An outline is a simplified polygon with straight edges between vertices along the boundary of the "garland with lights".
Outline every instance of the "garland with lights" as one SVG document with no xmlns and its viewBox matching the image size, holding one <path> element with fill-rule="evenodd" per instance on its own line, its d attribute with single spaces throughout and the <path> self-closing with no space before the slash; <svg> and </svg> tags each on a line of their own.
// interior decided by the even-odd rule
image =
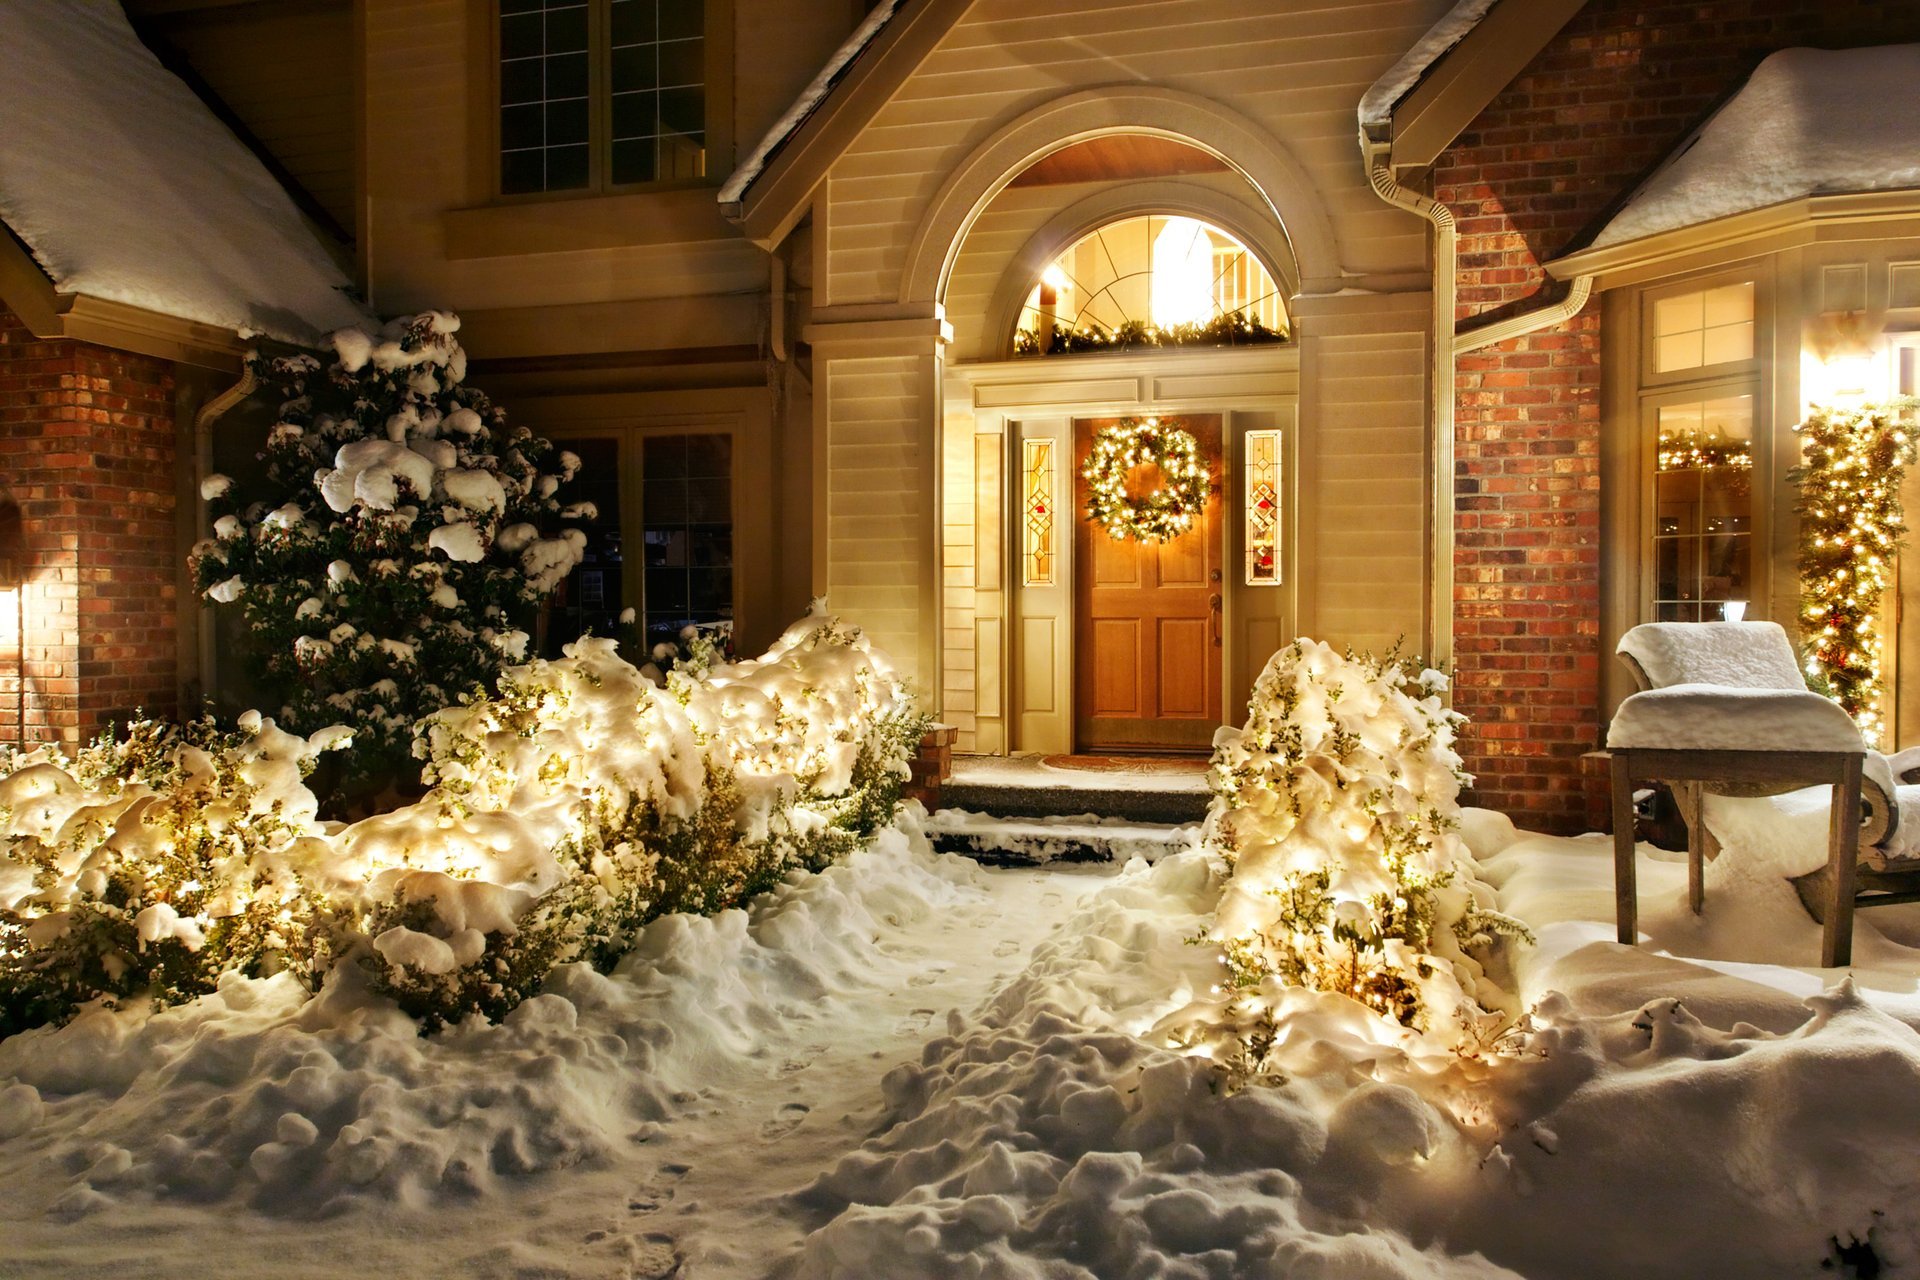
<svg viewBox="0 0 1920 1280">
<path fill-rule="evenodd" d="M 1905 470 L 1915 459 L 1915 439 L 1899 415 L 1915 403 L 1909 400 L 1847 409 L 1815 407 L 1796 429 L 1803 438 L 1804 463 L 1788 474 L 1799 490 L 1795 510 L 1800 518 L 1800 547 L 1797 562 L 1802 588 L 1802 628 L 1808 644 L 1807 674 L 1825 679 L 1829 695 L 1854 717 L 1869 743 L 1878 743 L 1883 725 L 1883 647 L 1877 625 L 1879 609 L 1905 525 L 1899 494 Z"/>
<path fill-rule="evenodd" d="M 1212 494 L 1212 481 L 1194 436 L 1175 419 L 1124 419 L 1097 432 L 1081 473 L 1089 488 L 1087 515 L 1117 541 L 1134 540 L 1144 543 L 1165 543 L 1188 531 Z M 1162 486 L 1138 498 L 1128 491 L 1129 476 L 1135 469 L 1150 465 L 1160 470 Z"/>
<path fill-rule="evenodd" d="M 1752 466 L 1751 442 L 1743 439 L 1731 439 L 1717 434 L 1711 436 L 1689 430 L 1662 434 L 1658 445 L 1658 469 L 1662 471 L 1713 468 L 1750 470 Z"/>
<path fill-rule="evenodd" d="M 1035 329 L 1020 329 L 1015 336 L 1015 353 L 1020 356 L 1059 355 L 1163 347 L 1260 345 L 1287 341 L 1290 333 L 1284 328 L 1275 329 L 1240 310 L 1220 314 L 1204 322 L 1191 322 L 1163 327 L 1135 320 L 1108 329 L 1086 322 L 1071 326 L 1056 323 L 1046 335 Z"/>
</svg>

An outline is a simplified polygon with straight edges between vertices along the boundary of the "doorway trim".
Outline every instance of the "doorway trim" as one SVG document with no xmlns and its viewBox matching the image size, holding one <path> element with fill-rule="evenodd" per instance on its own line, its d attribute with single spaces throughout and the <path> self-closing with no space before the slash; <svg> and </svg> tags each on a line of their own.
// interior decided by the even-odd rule
<svg viewBox="0 0 1920 1280">
<path fill-rule="evenodd" d="M 1298 483 L 1307 446 L 1297 430 L 1301 357 L 1298 345 L 1026 359 L 949 366 L 945 389 L 946 498 L 942 526 L 943 585 L 948 618 L 942 654 L 942 699 L 960 710 L 963 748 L 989 755 L 1073 750 L 1074 573 L 1071 527 L 1059 527 L 1060 562 L 1052 584 L 1025 586 L 1021 570 L 1020 441 L 1043 436 L 1056 440 L 1054 491 L 1062 520 L 1081 518 L 1073 508 L 1071 424 L 1077 418 L 1218 413 L 1224 429 L 1219 474 L 1225 582 L 1221 654 L 1225 720 L 1235 721 L 1257 670 L 1249 671 L 1254 650 L 1269 653 L 1302 624 L 1300 602 L 1310 597 L 1297 535 L 1310 494 Z M 1245 432 L 1259 427 L 1282 430 L 1285 494 L 1280 584 L 1248 587 L 1240 571 L 1244 518 L 1241 481 Z M 1052 629 L 1028 625 L 1045 617 L 1053 620 Z M 1050 686 L 1053 700 L 1037 696 Z"/>
</svg>

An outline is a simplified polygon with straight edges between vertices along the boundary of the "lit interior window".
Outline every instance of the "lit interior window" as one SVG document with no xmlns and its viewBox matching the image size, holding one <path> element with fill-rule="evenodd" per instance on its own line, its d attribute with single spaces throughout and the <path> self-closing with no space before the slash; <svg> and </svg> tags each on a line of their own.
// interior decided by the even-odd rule
<svg viewBox="0 0 1920 1280">
<path fill-rule="evenodd" d="M 1081 239 L 1046 266 L 1030 292 L 1018 322 L 1015 346 L 1019 354 L 1053 354 L 1167 344 L 1236 344 L 1285 340 L 1290 328 L 1285 303 L 1270 272 L 1246 246 L 1221 229 L 1185 216 L 1143 215 L 1116 221 Z"/>
<path fill-rule="evenodd" d="M 1661 406 L 1657 411 L 1659 439 L 1655 491 L 1655 616 L 1660 621 L 1737 621 L 1751 598 L 1751 541 L 1753 396 L 1737 395 Z"/>
<path fill-rule="evenodd" d="M 1754 283 L 1743 282 L 1661 299 L 1654 304 L 1655 354 L 1656 371 L 1663 373 L 1748 360 L 1754 356 Z"/>
</svg>

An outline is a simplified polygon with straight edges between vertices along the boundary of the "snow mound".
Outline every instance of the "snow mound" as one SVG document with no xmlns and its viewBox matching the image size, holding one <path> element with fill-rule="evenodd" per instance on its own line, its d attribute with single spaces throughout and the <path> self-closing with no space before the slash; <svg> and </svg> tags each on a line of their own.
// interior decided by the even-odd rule
<svg viewBox="0 0 1920 1280">
<path fill-rule="evenodd" d="M 931 854 L 909 818 L 842 863 L 816 875 L 795 874 L 752 906 L 711 917 L 667 916 L 646 927 L 635 951 L 608 976 L 580 963 L 556 969 L 546 988 L 495 1025 L 476 1018 L 429 1039 L 345 965 L 316 1001 L 288 976 L 225 979 L 216 994 L 164 1012 L 89 1010 L 65 1028 L 27 1032 L 0 1043 L 0 1183 L 18 1187 L 31 1171 L 56 1213 L 76 1216 L 147 1197 L 242 1203 L 272 1214 L 318 1217 L 391 1200 L 412 1208 L 501 1191 L 516 1177 L 605 1162 L 684 1110 L 719 1072 L 748 1064 L 795 1007 L 859 985 L 876 962 L 882 926 L 912 926 L 977 893 L 966 866 Z"/>
<path fill-rule="evenodd" d="M 806 1239 L 794 1276 L 917 1280 L 953 1276 L 1146 1278 L 1151 1277 L 1490 1277 L 1510 1274 L 1482 1260 L 1416 1247 L 1405 1235 L 1327 1212 L 1322 1202 L 1353 1210 L 1388 1171 L 1440 1157 L 1451 1127 L 1404 1085 L 1302 1082 L 1222 1096 L 1214 1062 L 1158 1046 L 1147 1029 L 1218 975 L 1215 957 L 1186 943 L 1209 917 L 1221 890 L 1216 863 L 1206 854 L 1188 850 L 1149 867 L 1138 863 L 1080 910 L 973 1022 L 954 1016 L 949 1034 L 926 1045 L 920 1063 L 898 1066 L 885 1080 L 887 1128 L 796 1195 L 796 1203 L 829 1219 Z"/>
</svg>

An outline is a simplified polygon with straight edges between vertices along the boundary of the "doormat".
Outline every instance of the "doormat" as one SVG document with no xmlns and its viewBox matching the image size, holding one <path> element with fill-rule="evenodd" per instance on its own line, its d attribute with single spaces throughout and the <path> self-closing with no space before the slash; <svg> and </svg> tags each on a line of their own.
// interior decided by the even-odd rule
<svg viewBox="0 0 1920 1280">
<path fill-rule="evenodd" d="M 1163 775 L 1201 774 L 1207 770 L 1208 760 L 1203 757 L 1180 758 L 1160 757 L 1126 757 L 1068 754 L 1043 756 L 1042 763 L 1053 768 L 1073 771 Z"/>
</svg>

